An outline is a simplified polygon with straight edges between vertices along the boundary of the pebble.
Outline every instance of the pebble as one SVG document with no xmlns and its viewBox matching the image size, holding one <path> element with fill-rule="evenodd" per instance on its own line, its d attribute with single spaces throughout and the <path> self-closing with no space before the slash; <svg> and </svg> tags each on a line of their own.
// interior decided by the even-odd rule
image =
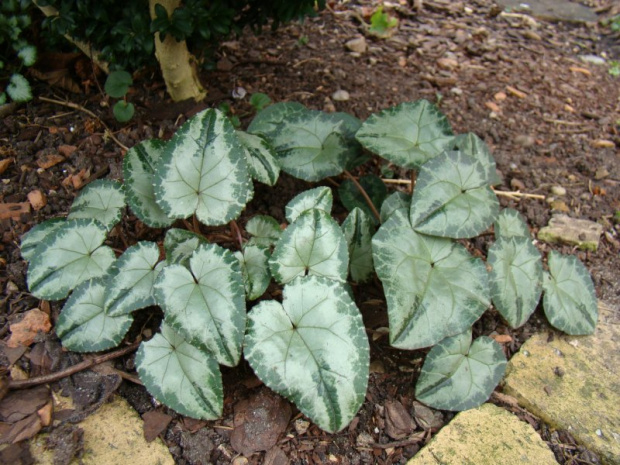
<svg viewBox="0 0 620 465">
<path fill-rule="evenodd" d="M 600 180 L 605 178 L 610 175 L 609 174 L 608 170 L 605 168 L 601 168 L 597 170 L 595 174 L 595 178 L 596 180 Z"/>
<path fill-rule="evenodd" d="M 362 36 L 350 40 L 345 43 L 345 47 L 349 50 L 353 52 L 360 53 L 365 53 L 367 50 L 367 44 L 366 39 Z"/>
<path fill-rule="evenodd" d="M 565 196 L 567 191 L 566 190 L 564 187 L 560 186 L 552 186 L 550 190 L 551 193 L 556 196 Z"/>
<path fill-rule="evenodd" d="M 350 98 L 350 94 L 345 90 L 339 89 L 332 94 L 332 99 L 335 101 L 339 102 L 348 101 Z"/>
<path fill-rule="evenodd" d="M 463 90 L 457 87 L 453 87 L 450 91 L 451 93 L 455 95 L 460 96 L 463 94 Z"/>
<path fill-rule="evenodd" d="M 510 182 L 510 184 L 511 188 L 515 190 L 524 191 L 526 187 L 525 188 L 525 184 L 521 181 L 515 178 L 513 178 Z"/>
<path fill-rule="evenodd" d="M 535 139 L 533 136 L 529 135 L 521 134 L 522 135 L 517 135 L 514 140 L 516 144 L 526 148 L 533 146 L 535 143 Z"/>
<path fill-rule="evenodd" d="M 438 67 L 444 69 L 448 70 L 452 70 L 458 67 L 459 65 L 458 61 L 454 59 L 450 58 L 438 58 L 437 63 Z"/>
<path fill-rule="evenodd" d="M 607 61 L 603 58 L 596 55 L 583 55 L 579 57 L 583 62 L 598 65 L 605 65 Z"/>
</svg>

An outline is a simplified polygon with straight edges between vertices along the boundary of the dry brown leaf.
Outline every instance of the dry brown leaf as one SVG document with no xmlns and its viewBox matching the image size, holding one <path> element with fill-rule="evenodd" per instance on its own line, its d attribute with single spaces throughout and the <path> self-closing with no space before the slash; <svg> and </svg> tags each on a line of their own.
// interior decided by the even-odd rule
<svg viewBox="0 0 620 465">
<path fill-rule="evenodd" d="M 47 199 L 45 195 L 42 191 L 37 189 L 32 191 L 28 193 L 27 197 L 29 202 L 34 210 L 37 211 L 47 205 Z"/>
<path fill-rule="evenodd" d="M 10 325 L 11 336 L 7 342 L 7 346 L 14 348 L 20 346 L 28 346 L 32 344 L 39 331 L 46 333 L 50 331 L 51 327 L 50 319 L 48 315 L 40 310 L 35 308 L 26 312 L 25 313 L 21 321 Z"/>
<path fill-rule="evenodd" d="M 10 164 L 14 162 L 14 159 L 12 158 L 5 158 L 7 159 L 0 160 L 0 174 L 4 173 L 8 168 L 10 165 Z"/>
<path fill-rule="evenodd" d="M 144 437 L 147 442 L 151 442 L 157 438 L 159 434 L 164 431 L 172 420 L 172 416 L 166 414 L 158 410 L 154 410 L 143 413 L 142 417 L 144 421 Z"/>
<path fill-rule="evenodd" d="M 490 336 L 497 342 L 501 344 L 505 343 L 509 343 L 512 342 L 513 338 L 509 335 L 503 334 L 496 334 Z"/>
<path fill-rule="evenodd" d="M 36 163 L 40 168 L 45 169 L 52 167 L 65 160 L 63 156 L 59 154 L 45 154 L 38 158 Z"/>
<path fill-rule="evenodd" d="M 0 203 L 0 219 L 10 219 L 19 220 L 21 215 L 30 212 L 30 202 L 23 202 L 21 203 Z"/>
</svg>

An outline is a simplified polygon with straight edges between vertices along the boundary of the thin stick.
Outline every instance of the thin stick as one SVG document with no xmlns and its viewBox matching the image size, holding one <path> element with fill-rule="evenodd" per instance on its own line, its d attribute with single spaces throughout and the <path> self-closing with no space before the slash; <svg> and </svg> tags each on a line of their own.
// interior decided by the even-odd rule
<svg viewBox="0 0 620 465">
<path fill-rule="evenodd" d="M 380 215 L 372 201 L 365 190 L 361 185 L 349 171 L 345 169 L 344 174 L 351 180 L 360 192 L 364 198 L 371 210 L 376 219 L 380 222 Z"/>
<path fill-rule="evenodd" d="M 82 106 L 71 102 L 67 102 L 59 100 L 47 98 L 48 97 L 39 96 L 39 100 L 60 105 L 75 109 L 83 112 L 93 117 L 99 121 L 105 128 L 106 132 L 115 143 L 124 150 L 127 151 L 130 150 L 116 138 L 113 133 L 105 123 L 94 113 Z"/>
<path fill-rule="evenodd" d="M 121 349 L 91 358 L 76 364 L 61 371 L 45 375 L 24 380 L 13 380 L 9 382 L 9 390 L 22 389 L 58 381 L 64 378 L 102 363 L 122 356 L 132 352 L 139 348 L 140 340 L 130 345 Z"/>
</svg>

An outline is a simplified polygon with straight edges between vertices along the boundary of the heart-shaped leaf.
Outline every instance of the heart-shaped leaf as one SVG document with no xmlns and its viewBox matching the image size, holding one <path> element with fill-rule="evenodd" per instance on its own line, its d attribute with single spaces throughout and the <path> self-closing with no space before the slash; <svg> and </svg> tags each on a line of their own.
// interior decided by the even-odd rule
<svg viewBox="0 0 620 465">
<path fill-rule="evenodd" d="M 107 230 L 111 230 L 121 219 L 122 212 L 125 207 L 125 196 L 122 184 L 116 181 L 104 179 L 105 180 L 97 180 L 87 185 L 74 200 L 67 218 L 70 220 L 83 218 L 84 219 L 95 219 L 105 226 Z"/>
<path fill-rule="evenodd" d="M 155 284 L 157 302 L 164 309 L 166 321 L 190 343 L 198 348 L 211 352 L 219 363 L 229 366 L 235 366 L 239 360 L 245 325 L 245 297 L 242 277 L 238 261 L 231 252 L 215 244 L 200 244 L 190 259 L 190 270 L 180 265 L 170 265 L 163 268 Z"/>
<path fill-rule="evenodd" d="M 425 100 L 421 100 L 414 102 L 406 102 L 370 116 L 362 125 L 357 134 L 358 141 L 369 150 L 401 167 L 419 169 L 425 162 L 441 153 L 453 139 L 453 133 L 446 117 L 432 104 Z"/>
<path fill-rule="evenodd" d="M 248 130 L 249 133 L 261 135 L 268 140 L 271 140 L 282 124 L 294 115 L 307 111 L 305 106 L 296 102 L 280 102 L 267 107 L 259 112 L 249 125 Z"/>
<path fill-rule="evenodd" d="M 347 210 L 351 211 L 355 208 L 360 208 L 367 214 L 369 219 L 375 223 L 378 223 L 378 219 L 376 219 L 372 210 L 357 186 L 350 179 L 346 179 L 341 184 L 338 190 L 340 200 Z M 387 189 L 384 183 L 378 176 L 372 175 L 360 176 L 359 183 L 370 199 L 377 210 L 379 210 L 387 196 Z"/>
<path fill-rule="evenodd" d="M 282 231 L 277 220 L 270 216 L 264 215 L 256 215 L 249 220 L 246 225 L 246 230 L 251 236 L 250 243 L 269 247 L 275 244 L 280 238 Z"/>
<path fill-rule="evenodd" d="M 245 151 L 249 171 L 251 176 L 258 181 L 273 187 L 278 179 L 280 172 L 280 168 L 275 156 L 273 149 L 263 137 L 251 134 L 238 130 L 237 134 L 242 145 Z"/>
<path fill-rule="evenodd" d="M 361 315 L 355 304 L 341 284 L 324 278 L 312 276 L 305 278 L 299 278 L 284 287 L 282 304 L 275 301 L 263 301 L 250 311 L 245 347 L 245 356 L 259 378 L 271 389 L 293 401 L 300 410 L 326 431 L 333 432 L 341 430 L 353 419 L 364 400 L 367 386 L 369 367 L 369 347 Z"/>
<path fill-rule="evenodd" d="M 219 110 L 209 109 L 195 115 L 180 128 L 166 146 L 157 167 L 154 180 L 156 200 L 169 218 L 187 218 L 195 213 L 199 221 L 207 225 L 218 225 L 225 224 L 239 215 L 251 196 L 250 183 L 244 151 L 229 120 Z"/>
<path fill-rule="evenodd" d="M 132 118 L 135 112 L 135 107 L 133 103 L 123 100 L 119 100 L 113 107 L 113 113 L 116 120 L 122 123 L 127 122 Z"/>
<path fill-rule="evenodd" d="M 248 244 L 244 247 L 242 252 L 236 252 L 235 255 L 239 261 L 243 278 L 246 294 L 248 300 L 255 300 L 264 294 L 271 280 L 271 275 L 268 262 L 270 256 L 270 252 L 268 247 L 251 244 Z"/>
<path fill-rule="evenodd" d="M 114 98 L 121 98 L 125 96 L 133 82 L 131 74 L 126 71 L 120 70 L 110 72 L 105 82 L 104 87 L 106 93 L 110 96 Z"/>
<path fill-rule="evenodd" d="M 105 275 L 116 258 L 112 249 L 102 245 L 107 235 L 107 229 L 98 221 L 85 219 L 68 220 L 43 239 L 30 263 L 27 276 L 28 285 L 31 293 L 38 298 L 49 300 L 59 300 L 67 297 L 70 292 L 82 282 Z"/>
<path fill-rule="evenodd" d="M 374 272 L 371 241 L 374 230 L 374 224 L 370 217 L 362 210 L 358 208 L 354 208 L 347 217 L 341 226 L 347 243 L 350 260 L 349 271 L 352 280 L 356 282 L 364 282 L 368 280 Z"/>
<path fill-rule="evenodd" d="M 289 223 L 293 223 L 300 215 L 307 211 L 314 209 L 318 209 L 324 211 L 329 214 L 331 214 L 333 203 L 333 196 L 330 188 L 323 186 L 307 190 L 295 196 L 285 207 L 285 215 Z"/>
<path fill-rule="evenodd" d="M 390 329 L 390 343 L 397 348 L 412 350 L 433 345 L 445 338 L 463 332 L 477 320 L 490 304 L 487 273 L 484 263 L 479 259 L 474 259 L 463 246 L 448 239 L 422 235 L 413 230 L 406 216 L 397 210 L 380 228 L 372 240 L 373 257 L 377 274 L 382 282 L 387 300 Z"/>
<path fill-rule="evenodd" d="M 400 210 L 406 215 L 408 215 L 411 207 L 411 195 L 405 194 L 404 192 L 396 191 L 388 196 L 381 205 L 380 216 L 381 223 L 385 223 L 393 213 Z"/>
<path fill-rule="evenodd" d="M 543 303 L 544 310 L 548 320 L 553 326 L 570 335 L 585 335 L 593 333 L 598 319 L 598 311 L 597 300 L 592 279 L 587 269 L 576 257 L 563 255 L 552 250 L 548 257 L 549 272 L 545 274 L 543 282 L 544 294 Z"/>
<path fill-rule="evenodd" d="M 411 203 L 410 219 L 414 229 L 422 233 L 436 236 L 456 238 L 469 238 L 478 235 L 490 226 L 498 215 L 499 203 L 496 196 L 489 186 L 483 165 L 472 157 L 461 152 L 445 152 L 423 165 L 420 171 Z"/>
<path fill-rule="evenodd" d="M 166 233 L 164 241 L 164 248 L 166 255 L 166 264 L 179 264 L 188 267 L 190 258 L 199 245 L 209 243 L 204 237 L 190 231 L 175 228 L 171 228 Z"/>
<path fill-rule="evenodd" d="M 503 376 L 506 365 L 506 359 L 500 345 L 491 338 L 484 336 L 478 338 L 472 344 L 472 334 L 470 329 L 462 334 L 447 338 L 431 349 L 427 356 L 420 375 L 416 385 L 416 399 L 436 409 L 455 411 L 463 411 L 479 406 L 487 400 Z"/>
<path fill-rule="evenodd" d="M 528 226 L 519 212 L 510 208 L 506 208 L 501 210 L 495 222 L 494 228 L 496 240 L 502 237 L 508 238 L 516 236 L 530 238 L 531 236 Z"/>
<path fill-rule="evenodd" d="M 157 334 L 150 340 L 141 344 L 136 355 L 136 367 L 140 378 L 149 392 L 159 401 L 183 415 L 198 419 L 213 420 L 221 417 L 223 406 L 223 390 L 221 376 L 217 362 L 210 353 L 191 344 L 164 322 L 161 327 L 161 333 Z"/>
<path fill-rule="evenodd" d="M 28 262 L 38 254 L 35 251 L 38 246 L 42 243 L 43 239 L 52 233 L 66 222 L 65 218 L 52 218 L 36 225 L 25 234 L 22 236 L 20 244 L 20 251 L 23 258 Z"/>
<path fill-rule="evenodd" d="M 524 324 L 537 307 L 542 290 L 542 262 L 540 254 L 529 238 L 514 236 L 512 237 L 501 237 L 489 248 L 488 257 L 488 262 L 492 269 L 490 273 L 490 279 L 491 297 L 495 306 L 511 327 L 516 328 Z"/>
<path fill-rule="evenodd" d="M 66 302 L 61 312 L 56 325 L 56 333 L 61 339 L 64 347 L 74 352 L 96 352 L 115 347 L 121 342 L 129 329 L 133 320 L 132 315 L 123 315 L 115 317 L 108 315 L 104 310 L 104 303 L 106 296 L 106 281 L 102 278 L 96 278 L 85 282 L 78 286 Z"/>
<path fill-rule="evenodd" d="M 107 280 L 104 307 L 107 314 L 111 316 L 120 316 L 142 308 L 156 304 L 154 293 L 154 283 L 163 265 L 159 260 L 160 252 L 156 243 L 143 241 L 128 248 L 116 261 L 111 272 L 113 276 Z"/>
<path fill-rule="evenodd" d="M 298 276 L 314 275 L 323 276 L 342 282 L 346 281 L 348 269 L 348 255 L 346 241 L 339 225 L 333 220 L 331 216 L 322 210 L 313 209 L 304 213 L 291 225 L 284 231 L 275 248 L 270 261 L 270 270 L 275 280 L 282 284 L 288 283 Z"/>
<path fill-rule="evenodd" d="M 175 220 L 169 218 L 156 201 L 154 189 L 155 168 L 161 157 L 166 144 L 162 141 L 153 139 L 144 141 L 132 147 L 126 154 L 123 161 L 123 173 L 128 204 L 136 216 L 147 225 L 156 228 L 170 226 Z"/>
<path fill-rule="evenodd" d="M 501 183 L 501 180 L 497 174 L 496 163 L 490 152 L 487 144 L 474 133 L 469 133 L 465 134 L 460 134 L 455 137 L 451 145 L 451 149 L 461 151 L 481 162 L 484 168 L 487 181 L 489 185 L 496 185 Z"/>
</svg>

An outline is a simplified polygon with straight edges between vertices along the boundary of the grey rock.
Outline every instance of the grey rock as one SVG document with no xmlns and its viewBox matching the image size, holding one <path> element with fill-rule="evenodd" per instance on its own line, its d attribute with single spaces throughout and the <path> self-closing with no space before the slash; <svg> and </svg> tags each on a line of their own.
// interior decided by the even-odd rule
<svg viewBox="0 0 620 465">
<path fill-rule="evenodd" d="M 603 231 L 603 226 L 597 223 L 587 220 L 575 219 L 563 214 L 557 214 L 552 217 L 548 225 L 542 228 L 538 234 L 538 239 L 545 242 L 552 243 L 560 243 L 574 245 L 583 250 L 597 251 L 600 237 Z"/>
</svg>

